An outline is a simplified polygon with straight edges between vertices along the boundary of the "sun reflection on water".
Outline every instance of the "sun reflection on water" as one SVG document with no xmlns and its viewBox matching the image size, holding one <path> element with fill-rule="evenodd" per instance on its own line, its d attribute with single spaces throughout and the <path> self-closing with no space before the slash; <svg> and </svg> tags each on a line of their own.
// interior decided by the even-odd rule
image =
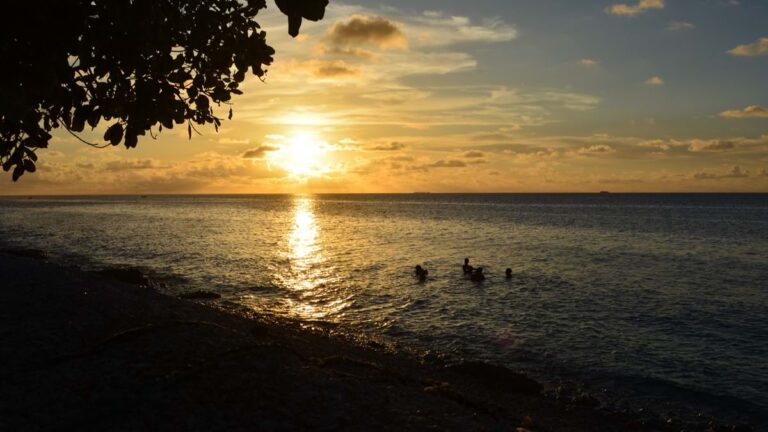
<svg viewBox="0 0 768 432">
<path fill-rule="evenodd" d="M 315 214 L 315 200 L 310 197 L 298 197 L 295 199 L 292 229 L 288 235 L 288 252 L 287 256 L 290 264 L 290 272 L 284 281 L 287 288 L 292 291 L 294 295 L 287 299 L 289 312 L 302 318 L 319 320 L 328 319 L 349 306 L 349 301 L 336 293 L 332 287 L 335 275 L 334 267 L 326 258 L 323 253 L 321 231 L 318 225 Z"/>
</svg>

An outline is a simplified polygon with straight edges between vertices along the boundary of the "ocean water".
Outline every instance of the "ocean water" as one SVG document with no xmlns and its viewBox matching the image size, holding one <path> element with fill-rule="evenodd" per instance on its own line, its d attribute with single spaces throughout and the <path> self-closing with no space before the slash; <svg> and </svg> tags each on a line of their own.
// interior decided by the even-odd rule
<svg viewBox="0 0 768 432">
<path fill-rule="evenodd" d="M 670 194 L 510 194 L 472 195 L 415 194 L 411 195 L 206 196 L 0 198 L 0 245 L 50 250 L 61 259 L 86 266 L 125 265 L 146 269 L 168 280 L 170 292 L 203 290 L 219 292 L 225 300 L 274 314 L 337 324 L 342 329 L 421 349 L 430 349 L 461 357 L 485 360 L 544 375 L 580 380 L 591 389 L 603 389 L 645 404 L 680 404 L 765 425 L 768 399 L 768 195 Z M 488 280 L 475 284 L 461 274 L 463 258 L 485 269 Z M 429 279 L 421 284 L 412 274 L 416 263 L 429 269 Z M 506 267 L 513 268 L 512 280 L 503 278 Z"/>
</svg>

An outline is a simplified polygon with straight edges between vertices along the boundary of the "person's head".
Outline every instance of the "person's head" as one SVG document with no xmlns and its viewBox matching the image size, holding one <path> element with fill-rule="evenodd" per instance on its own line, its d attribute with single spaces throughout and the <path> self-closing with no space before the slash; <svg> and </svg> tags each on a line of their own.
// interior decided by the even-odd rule
<svg viewBox="0 0 768 432">
<path fill-rule="evenodd" d="M 469 258 L 465 258 L 464 260 L 464 264 L 467 265 L 468 265 L 469 261 Z"/>
<path fill-rule="evenodd" d="M 422 267 L 420 265 L 417 265 L 416 264 L 415 269 L 417 272 L 422 270 Z"/>
<path fill-rule="evenodd" d="M 505 272 L 508 276 L 509 275 L 512 273 L 512 269 L 511 268 L 507 268 Z"/>
</svg>

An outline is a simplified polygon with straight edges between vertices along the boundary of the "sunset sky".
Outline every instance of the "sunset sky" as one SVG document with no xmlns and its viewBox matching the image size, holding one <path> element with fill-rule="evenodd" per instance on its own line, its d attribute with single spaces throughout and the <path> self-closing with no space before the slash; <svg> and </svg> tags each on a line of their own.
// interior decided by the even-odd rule
<svg viewBox="0 0 768 432">
<path fill-rule="evenodd" d="M 40 152 L 39 172 L 26 175 L 14 185 L 6 172 L 1 194 L 379 192 L 720 191 L 768 191 L 768 2 L 761 0 L 472 0 L 396 0 L 343 2 L 332 0 L 324 21 L 304 24 L 299 39 L 287 36 L 287 22 L 271 1 L 258 17 L 278 55 L 263 83 L 251 75 L 234 105 L 234 118 L 217 134 L 212 128 L 188 141 L 185 126 L 162 132 L 158 139 L 142 138 L 137 149 L 113 148 L 97 150 L 80 143 L 66 133 L 56 133 L 49 149 Z M 99 142 L 103 131 L 97 130 L 83 137 Z"/>
</svg>

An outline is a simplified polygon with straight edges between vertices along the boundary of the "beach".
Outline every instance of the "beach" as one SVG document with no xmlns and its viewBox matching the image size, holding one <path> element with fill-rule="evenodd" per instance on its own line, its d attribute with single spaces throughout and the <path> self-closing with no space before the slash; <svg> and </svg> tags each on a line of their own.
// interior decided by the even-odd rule
<svg viewBox="0 0 768 432">
<path fill-rule="evenodd" d="M 2 345 L 0 430 L 503 430 L 576 431 L 679 430 L 674 419 L 642 419 L 635 413 L 611 413 L 594 407 L 589 398 L 566 400 L 553 398 L 535 381 L 511 370 L 477 362 L 453 362 L 433 353 L 419 354 L 380 345 L 374 341 L 339 335 L 330 328 L 266 316 L 237 307 L 211 306 L 164 295 L 144 284 L 123 282 L 131 272 L 93 273 L 48 262 L 42 252 L 16 251 L 0 253 Z M 705 420 L 701 418 L 700 430 L 737 430 Z"/>
</svg>

